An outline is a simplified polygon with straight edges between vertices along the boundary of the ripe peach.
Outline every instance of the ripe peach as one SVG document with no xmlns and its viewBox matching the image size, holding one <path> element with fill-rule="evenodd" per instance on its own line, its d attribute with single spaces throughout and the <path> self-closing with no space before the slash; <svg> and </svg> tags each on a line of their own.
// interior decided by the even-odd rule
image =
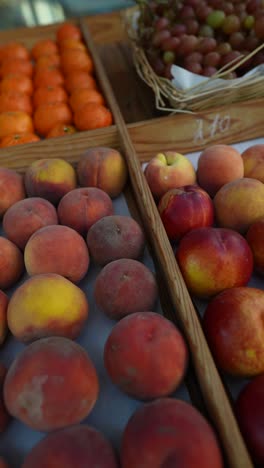
<svg viewBox="0 0 264 468">
<path fill-rule="evenodd" d="M 57 212 L 55 208 L 48 200 L 38 197 L 31 197 L 17 202 L 10 207 L 6 212 L 3 218 L 3 228 L 8 239 L 14 243 L 22 250 L 24 249 L 27 242 L 33 233 L 44 226 L 58 224 Z"/>
<path fill-rule="evenodd" d="M 30 197 L 39 197 L 44 198 L 56 205 L 62 197 L 71 190 L 75 188 L 77 183 L 75 171 L 71 164 L 64 160 L 59 158 L 48 159 L 44 158 L 34 162 L 26 169 L 25 176 L 25 184 L 27 195 Z"/>
<path fill-rule="evenodd" d="M 192 185 L 196 183 L 196 175 L 194 167 L 187 157 L 175 151 L 168 151 L 163 153 L 158 153 L 155 157 L 150 160 L 145 168 L 144 173 L 150 189 L 155 199 L 160 199 L 168 190 L 186 185 Z"/>
<path fill-rule="evenodd" d="M 73 425 L 78 423 L 88 416 L 94 406 L 98 396 L 99 385 L 96 370 L 90 358 L 84 349 L 72 340 L 60 336 L 40 339 L 26 346 L 16 357 L 9 368 L 4 383 L 4 401 L 10 414 L 31 428 L 40 431 L 51 431 Z"/>
<path fill-rule="evenodd" d="M 11 419 L 9 413 L 8 413 L 5 405 L 3 399 L 3 394 L 2 396 L 3 390 L 3 386 L 5 377 L 7 372 L 7 368 L 1 363 L 0 364 L 0 434 L 4 432 L 6 429 Z M 0 457 L 0 468 L 1 468 L 1 459 Z M 3 467 L 4 468 L 4 464 Z"/>
<path fill-rule="evenodd" d="M 24 461 L 21 468 L 50 468 L 55 463 L 57 468 L 82 468 L 86 467 L 93 468 L 118 468 L 116 456 L 110 443 L 103 434 L 94 428 L 87 425 L 76 425 L 74 426 L 65 428 L 49 434 L 38 443 L 33 448 Z"/>
<path fill-rule="evenodd" d="M 253 256 L 250 247 L 242 235 L 230 229 L 207 227 L 195 229 L 189 232 L 181 239 L 176 255 L 181 271 L 188 289 L 192 295 L 202 298 L 210 297 L 220 292 L 225 289 L 237 286 L 243 286 L 247 284 L 252 274 L 253 268 Z"/>
<path fill-rule="evenodd" d="M 90 254 L 95 262 L 100 265 L 104 265 L 114 260 L 121 258 L 129 258 L 136 259 L 140 257 L 143 252 L 145 244 L 145 237 L 141 226 L 130 216 L 113 215 L 111 216 L 105 216 L 92 225 L 87 234 L 87 243 Z"/>
<path fill-rule="evenodd" d="M 264 184 L 256 179 L 246 178 L 238 179 L 223 186 L 217 193 L 214 198 L 215 213 L 217 222 L 220 227 L 224 227 L 236 230 L 243 234 L 247 231 L 250 225 L 255 221 L 264 216 Z"/>
<path fill-rule="evenodd" d="M 223 468 L 224 464 L 220 448 L 216 436 L 212 427 L 198 410 L 189 403 L 173 398 L 166 397 L 164 398 L 156 399 L 152 402 L 145 403 L 137 409 L 128 421 L 122 436 L 121 449 L 121 462 L 122 468 L 163 468 L 186 467 Z"/>
<path fill-rule="evenodd" d="M 197 175 L 198 183 L 212 198 L 220 188 L 227 183 L 244 176 L 244 167 L 241 155 L 236 149 L 231 146 L 223 144 L 219 144 L 217 145 L 212 145 L 206 148 L 200 155 L 198 160 Z"/>
<path fill-rule="evenodd" d="M 258 180 L 264 183 L 264 144 L 257 144 L 249 147 L 242 153 L 242 157 L 244 166 L 244 176 L 248 178 L 253 178 Z"/>
<path fill-rule="evenodd" d="M 8 329 L 7 326 L 7 310 L 9 299 L 7 295 L 2 291 L 0 289 L 0 344 L 1 346 L 4 342 L 7 334 Z"/>
<path fill-rule="evenodd" d="M 89 306 L 84 292 L 72 282 L 61 276 L 56 274 L 39 274 L 28 279 L 16 289 L 10 299 L 7 311 L 7 319 L 9 328 L 12 334 L 20 341 L 27 342 L 43 337 L 56 335 L 73 339 L 77 337 L 82 329 L 88 316 Z"/>
<path fill-rule="evenodd" d="M 1 167 L 0 170 L 0 217 L 2 217 L 8 208 L 16 202 L 25 198 L 26 196 L 24 185 L 23 177 L 15 171 L 13 170 Z"/>
<path fill-rule="evenodd" d="M 257 466 L 264 466 L 264 431 L 263 427 L 264 415 L 264 374 L 260 375 L 255 377 L 248 382 L 240 392 L 235 403 L 235 411 L 240 428 L 246 443 Z"/>
<path fill-rule="evenodd" d="M 113 383 L 126 393 L 138 399 L 152 399 L 169 395 L 175 391 L 183 379 L 187 365 L 188 353 L 184 338 L 174 324 L 160 314 L 153 312 L 138 312 L 123 318 L 114 326 L 106 342 L 104 350 L 104 361 L 105 367 Z M 162 361 L 160 358 L 161 354 L 163 357 Z"/>
<path fill-rule="evenodd" d="M 254 265 L 257 272 L 264 275 L 264 217 L 251 224 L 246 234 L 246 238 L 253 253 Z"/>
<path fill-rule="evenodd" d="M 191 230 L 199 227 L 212 226 L 214 219 L 214 207 L 211 199 L 207 192 L 197 185 L 189 185 L 170 190 L 163 195 L 158 204 L 158 210 L 167 234 L 170 240 L 177 241 L 185 234 Z"/>
<path fill-rule="evenodd" d="M 203 326 L 208 342 L 217 364 L 221 369 L 233 375 L 248 377 L 264 373 L 264 324 L 263 320 L 264 300 L 264 291 L 260 289 L 248 287 L 239 287 L 225 290 L 212 299 L 207 306 L 203 319 Z"/>
<path fill-rule="evenodd" d="M 96 187 L 105 191 L 112 198 L 117 197 L 122 191 L 126 183 L 128 174 L 126 163 L 120 152 L 115 149 L 106 147 L 96 147 L 92 148 L 89 148 L 80 159 L 77 165 L 77 174 L 80 186 L 87 187 Z"/>
<path fill-rule="evenodd" d="M 90 259 L 87 246 L 80 234 L 70 227 L 61 225 L 46 226 L 38 230 L 31 236 L 26 245 L 24 252 L 24 259 L 26 270 L 30 276 L 43 273 L 56 273 L 67 278 L 72 282 L 77 283 L 81 281 L 88 271 Z"/>
<path fill-rule="evenodd" d="M 153 310 L 156 301 L 158 296 L 158 289 L 155 277 L 151 270 L 142 263 L 133 259 L 119 259 L 109 263 L 101 270 L 96 279 L 94 289 L 94 294 L 96 303 L 106 315 L 113 319 L 117 319 L 136 312 Z"/>
<path fill-rule="evenodd" d="M 114 211 L 112 200 L 107 193 L 100 189 L 95 187 L 89 187 L 85 188 L 77 188 L 71 191 L 62 198 L 58 206 L 57 210 L 60 223 L 68 226 L 74 229 L 82 235 L 86 235 L 91 226 L 100 219 L 105 216 L 112 215 Z"/>
<path fill-rule="evenodd" d="M 23 256 L 21 252 L 15 244 L 9 240 L 4 237 L 0 236 L 0 256 L 1 260 L 0 265 L 0 289 L 7 289 L 15 284 L 20 278 L 24 270 L 24 265 Z"/>
</svg>

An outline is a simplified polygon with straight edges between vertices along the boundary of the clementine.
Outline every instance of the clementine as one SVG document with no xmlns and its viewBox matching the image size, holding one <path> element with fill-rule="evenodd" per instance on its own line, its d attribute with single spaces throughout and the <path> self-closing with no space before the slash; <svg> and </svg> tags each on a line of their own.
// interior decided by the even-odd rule
<svg viewBox="0 0 264 468">
<path fill-rule="evenodd" d="M 59 47 L 60 51 L 62 51 L 66 49 L 78 49 L 84 51 L 86 51 L 87 50 L 85 44 L 81 41 L 77 39 L 73 38 L 67 38 L 60 42 Z"/>
<path fill-rule="evenodd" d="M 65 87 L 68 92 L 71 93 L 76 89 L 83 88 L 89 88 L 96 89 L 97 87 L 96 81 L 94 77 L 88 73 L 84 71 L 72 71 L 72 72 L 68 74 L 65 78 Z"/>
<path fill-rule="evenodd" d="M 48 68 L 51 66 L 55 66 L 59 68 L 60 66 L 60 55 L 55 53 L 56 54 L 44 55 L 40 56 L 36 61 L 35 66 L 35 71 L 39 69 Z"/>
<path fill-rule="evenodd" d="M 46 136 L 57 123 L 71 124 L 72 120 L 72 115 L 71 111 L 69 107 L 66 103 L 62 102 L 58 102 L 56 103 L 49 103 L 38 106 L 34 113 L 33 118 L 35 129 L 37 133 L 41 135 Z"/>
<path fill-rule="evenodd" d="M 53 127 L 47 135 L 46 138 L 60 137 L 61 136 L 69 135 L 73 134 L 77 132 L 77 129 L 72 125 L 67 125 L 62 123 L 58 123 Z"/>
<path fill-rule="evenodd" d="M 62 72 L 55 66 L 51 66 L 47 68 L 46 68 L 42 70 L 42 69 L 37 70 L 33 78 L 34 88 L 52 86 L 63 86 L 64 84 L 64 78 Z"/>
<path fill-rule="evenodd" d="M 25 75 L 31 78 L 33 73 L 33 64 L 29 60 L 17 58 L 18 59 L 9 58 L 5 58 L 1 64 L 0 71 L 0 76 L 2 77 L 8 75 L 8 74 L 17 73 Z"/>
<path fill-rule="evenodd" d="M 0 59 L 1 61 L 7 58 L 11 58 L 14 59 L 16 58 L 29 60 L 30 58 L 30 54 L 28 50 L 24 44 L 15 41 L 11 41 L 1 46 L 0 53 Z"/>
<path fill-rule="evenodd" d="M 34 45 L 31 50 L 31 55 L 34 60 L 36 60 L 41 56 L 45 55 L 58 54 L 58 47 L 55 41 L 50 39 L 43 39 L 38 41 L 34 44 Z"/>
<path fill-rule="evenodd" d="M 13 134 L 18 133 L 34 133 L 32 118 L 26 113 L 22 111 L 12 111 L 8 112 L 4 112 L 0 113 L 0 138 Z"/>
<path fill-rule="evenodd" d="M 75 125 L 78 130 L 88 130 L 93 129 L 110 126 L 113 120 L 112 115 L 109 109 L 105 106 L 101 104 L 93 103 L 86 103 L 74 113 L 74 121 Z"/>
<path fill-rule="evenodd" d="M 6 91 L 8 92 L 0 93 L 0 112 L 13 111 L 23 111 L 29 114 L 30 116 L 32 113 L 32 106 L 31 97 L 27 94 L 15 91 Z"/>
<path fill-rule="evenodd" d="M 56 34 L 57 43 L 59 44 L 66 39 L 72 38 L 71 39 L 81 40 L 81 31 L 79 27 L 73 23 L 67 22 L 65 22 L 58 27 Z"/>
<path fill-rule="evenodd" d="M 77 49 L 66 49 L 61 52 L 61 66 L 64 73 L 66 75 L 70 73 L 74 70 L 80 70 L 88 72 L 88 73 L 92 73 L 94 69 L 93 61 L 91 57 L 87 52 Z"/>
<path fill-rule="evenodd" d="M 2 138 L 0 143 L 0 147 L 7 147 L 19 145 L 38 141 L 40 140 L 39 136 L 34 133 L 16 133 L 14 134 L 8 135 Z"/>
<path fill-rule="evenodd" d="M 83 106 L 84 104 L 92 102 L 100 104 L 105 104 L 104 98 L 100 91 L 98 91 L 94 89 L 85 88 L 82 88 L 74 90 L 69 99 L 69 103 L 73 111 L 75 112 Z"/>
<path fill-rule="evenodd" d="M 14 73 L 6 75 L 1 81 L 0 84 L 0 92 L 3 93 L 13 91 L 15 91 L 27 94 L 31 96 L 33 93 L 33 84 L 32 80 L 28 77 L 19 73 Z"/>
<path fill-rule="evenodd" d="M 33 95 L 33 103 L 35 108 L 42 104 L 48 103 L 61 102 L 67 102 L 68 98 L 68 96 L 65 90 L 62 86 L 48 86 L 44 87 L 40 87 L 36 89 Z"/>
</svg>

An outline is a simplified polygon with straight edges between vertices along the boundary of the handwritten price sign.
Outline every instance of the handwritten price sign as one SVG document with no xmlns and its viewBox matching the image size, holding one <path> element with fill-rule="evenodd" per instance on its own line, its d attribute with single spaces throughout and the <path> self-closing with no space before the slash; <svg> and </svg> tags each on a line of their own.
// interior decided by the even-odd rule
<svg viewBox="0 0 264 468">
<path fill-rule="evenodd" d="M 197 144 L 205 143 L 207 141 L 216 137 L 218 137 L 222 134 L 228 133 L 231 127 L 231 118 L 228 114 L 221 116 L 220 114 L 216 114 L 210 122 L 203 119 L 196 119 L 196 130 L 194 136 L 194 143 Z"/>
</svg>

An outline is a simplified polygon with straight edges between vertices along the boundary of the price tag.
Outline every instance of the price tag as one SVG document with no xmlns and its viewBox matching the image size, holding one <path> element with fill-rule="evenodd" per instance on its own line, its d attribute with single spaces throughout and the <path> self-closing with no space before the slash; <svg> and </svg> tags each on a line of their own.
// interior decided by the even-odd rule
<svg viewBox="0 0 264 468">
<path fill-rule="evenodd" d="M 226 133 L 230 130 L 231 126 L 231 118 L 229 114 L 222 115 L 218 113 L 209 122 L 204 119 L 196 119 L 196 128 L 194 136 L 194 143 L 196 144 L 205 143 L 209 140 L 219 136 Z"/>
</svg>

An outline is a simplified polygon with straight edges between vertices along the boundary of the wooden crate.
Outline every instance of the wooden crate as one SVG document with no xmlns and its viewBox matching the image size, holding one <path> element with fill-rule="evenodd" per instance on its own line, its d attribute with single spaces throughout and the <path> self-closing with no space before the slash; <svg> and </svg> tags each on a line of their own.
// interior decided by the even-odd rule
<svg viewBox="0 0 264 468">
<path fill-rule="evenodd" d="M 87 45 L 93 56 L 96 67 L 97 77 L 114 116 L 114 125 L 108 128 L 80 133 L 59 138 L 0 150 L 0 165 L 23 172 L 30 162 L 45 157 L 61 157 L 72 163 L 76 163 L 88 147 L 101 145 L 119 148 L 126 158 L 130 179 L 130 188 L 126 194 L 130 210 L 140 219 L 145 229 L 153 259 L 160 277 L 164 282 L 166 301 L 169 305 L 164 312 L 170 319 L 180 326 L 188 343 L 192 358 L 190 367 L 194 372 L 189 373 L 194 401 L 204 409 L 218 433 L 227 462 L 227 466 L 237 468 L 249 468 L 253 466 L 234 416 L 230 399 L 212 357 L 202 331 L 200 320 L 182 277 L 153 199 L 142 172 L 141 163 L 148 160 L 157 151 L 174 148 L 184 153 L 201 149 L 210 143 L 232 143 L 263 135 L 264 116 L 261 111 L 264 100 L 239 104 L 225 108 L 209 111 L 201 114 L 162 115 L 156 111 L 152 93 L 136 76 L 122 23 L 122 12 L 87 18 L 82 18 L 80 22 Z M 57 25 L 30 28 L 1 32 L 0 39 L 3 43 L 15 38 L 30 47 L 37 39 L 54 37 Z"/>
</svg>

